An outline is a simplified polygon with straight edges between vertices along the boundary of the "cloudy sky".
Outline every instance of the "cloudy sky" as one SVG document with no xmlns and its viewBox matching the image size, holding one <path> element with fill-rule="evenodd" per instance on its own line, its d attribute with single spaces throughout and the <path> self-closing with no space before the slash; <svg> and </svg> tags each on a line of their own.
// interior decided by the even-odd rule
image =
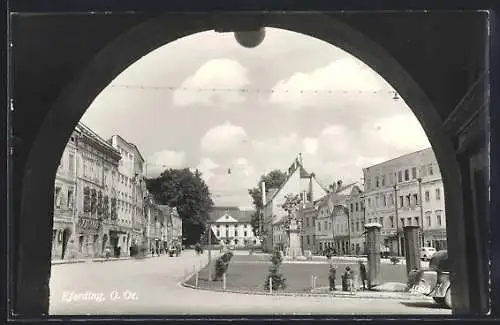
<svg viewBox="0 0 500 325">
<path fill-rule="evenodd" d="M 263 43 L 254 49 L 240 47 L 231 33 L 224 34 L 209 32 L 195 34 L 164 46 L 148 54 L 129 67 L 101 92 L 81 120 L 104 138 L 118 134 L 139 147 L 148 164 L 148 177 L 157 175 L 165 168 L 199 168 L 211 190 L 216 205 L 252 206 L 247 189 L 256 185 L 260 175 L 276 168 L 286 170 L 300 152 L 307 171 L 314 172 L 325 186 L 339 179 L 348 182 L 362 180 L 362 168 L 430 146 L 424 131 L 403 99 L 393 100 L 393 88 L 365 64 L 349 54 L 331 45 L 310 37 L 282 30 L 268 28 Z"/>
</svg>

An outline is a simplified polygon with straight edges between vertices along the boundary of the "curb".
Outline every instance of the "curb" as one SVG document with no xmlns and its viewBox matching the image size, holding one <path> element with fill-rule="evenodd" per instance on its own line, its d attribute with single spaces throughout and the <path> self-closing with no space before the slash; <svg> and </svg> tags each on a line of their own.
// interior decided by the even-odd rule
<svg viewBox="0 0 500 325">
<path fill-rule="evenodd" d="M 218 289 L 212 288 L 206 288 L 196 287 L 193 285 L 187 284 L 185 280 L 180 284 L 184 287 L 195 290 L 199 290 L 217 292 L 231 293 L 251 295 L 279 296 L 306 297 L 326 297 L 335 298 L 368 299 L 388 299 L 393 300 L 416 301 L 427 301 L 425 298 L 417 296 L 409 296 L 405 295 L 393 296 L 382 296 L 378 295 L 368 296 L 361 296 L 354 294 L 348 293 L 344 294 L 334 293 L 336 294 L 314 293 L 287 293 L 283 292 L 275 293 L 271 293 L 260 291 L 229 290 Z"/>
<path fill-rule="evenodd" d="M 116 258 L 107 258 L 109 259 L 101 258 L 86 259 L 78 260 L 71 260 L 55 261 L 51 262 L 51 265 L 71 264 L 80 263 L 98 263 L 116 261 L 122 261 L 134 259 L 143 259 L 152 258 L 151 256 L 147 256 L 143 258 L 126 257 Z"/>
</svg>

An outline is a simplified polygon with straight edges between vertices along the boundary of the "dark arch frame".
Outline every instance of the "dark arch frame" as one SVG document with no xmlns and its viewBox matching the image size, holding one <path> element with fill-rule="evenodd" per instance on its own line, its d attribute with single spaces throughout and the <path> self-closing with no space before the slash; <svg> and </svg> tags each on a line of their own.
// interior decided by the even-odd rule
<svg viewBox="0 0 500 325">
<path fill-rule="evenodd" d="M 173 24 L 169 19 L 169 14 L 143 23 L 132 29 L 102 49 L 86 67 L 62 92 L 45 118 L 27 159 L 22 186 L 22 202 L 28 202 L 30 197 L 47 191 L 47 187 L 53 180 L 61 154 L 72 131 L 95 97 L 118 75 L 129 66 L 146 54 L 168 43 L 185 36 L 219 27 L 213 18 L 207 15 L 201 15 L 193 19 L 185 19 L 181 25 L 177 20 Z M 400 64 L 383 48 L 352 28 L 326 15 L 291 15 L 270 15 L 266 17 L 265 26 L 284 29 L 308 35 L 332 44 L 354 55 L 371 67 L 394 87 L 412 110 L 424 129 L 432 146 L 441 169 L 446 196 L 446 215 L 453 218 L 455 222 L 447 222 L 450 255 L 457 257 L 456 273 L 452 274 L 454 309 L 467 309 L 470 304 L 466 262 L 462 255 L 465 245 L 460 239 L 465 232 L 463 218 L 463 207 L 453 202 L 453 198 L 462 198 L 461 175 L 452 139 L 443 129 L 443 123 L 432 102 Z M 34 205 L 21 204 L 21 222 L 33 214 Z M 45 228 L 53 223 L 48 218 L 38 223 Z M 40 234 L 38 240 L 49 239 L 48 235 Z M 20 232 L 20 243 L 28 241 Z M 48 255 L 39 258 L 50 258 Z M 19 278 L 22 279 L 23 269 Z"/>
</svg>

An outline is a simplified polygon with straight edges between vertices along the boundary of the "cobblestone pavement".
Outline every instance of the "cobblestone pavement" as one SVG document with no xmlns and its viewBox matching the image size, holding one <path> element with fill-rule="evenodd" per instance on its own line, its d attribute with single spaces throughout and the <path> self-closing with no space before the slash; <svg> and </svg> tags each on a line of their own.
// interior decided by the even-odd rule
<svg viewBox="0 0 500 325">
<path fill-rule="evenodd" d="M 417 315 L 430 314 L 451 315 L 450 310 L 440 308 L 431 301 L 401 301 L 380 299 L 315 297 L 271 296 L 261 296 L 221 292 L 204 291 L 182 287 L 180 283 L 196 268 L 204 266 L 207 262 L 207 251 L 199 257 L 192 251 L 186 251 L 179 257 L 170 257 L 164 256 L 139 260 L 125 260 L 112 263 L 82 263 L 53 265 L 51 281 L 50 314 L 55 315 L 245 315 L 377 315 L 392 315 L 396 314 Z M 219 253 L 214 251 L 213 257 Z"/>
</svg>

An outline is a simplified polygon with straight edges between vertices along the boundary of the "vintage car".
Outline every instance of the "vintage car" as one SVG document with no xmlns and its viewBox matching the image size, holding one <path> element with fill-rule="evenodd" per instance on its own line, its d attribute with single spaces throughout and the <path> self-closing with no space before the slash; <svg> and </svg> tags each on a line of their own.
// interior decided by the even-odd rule
<svg viewBox="0 0 500 325">
<path fill-rule="evenodd" d="M 450 274 L 450 263 L 448 259 L 448 255 L 446 250 L 442 250 L 435 253 L 430 260 L 428 268 L 424 268 L 410 272 L 409 281 L 410 292 L 416 293 L 420 293 L 433 298 L 437 303 L 451 309 L 452 304 L 451 297 Z"/>
</svg>

